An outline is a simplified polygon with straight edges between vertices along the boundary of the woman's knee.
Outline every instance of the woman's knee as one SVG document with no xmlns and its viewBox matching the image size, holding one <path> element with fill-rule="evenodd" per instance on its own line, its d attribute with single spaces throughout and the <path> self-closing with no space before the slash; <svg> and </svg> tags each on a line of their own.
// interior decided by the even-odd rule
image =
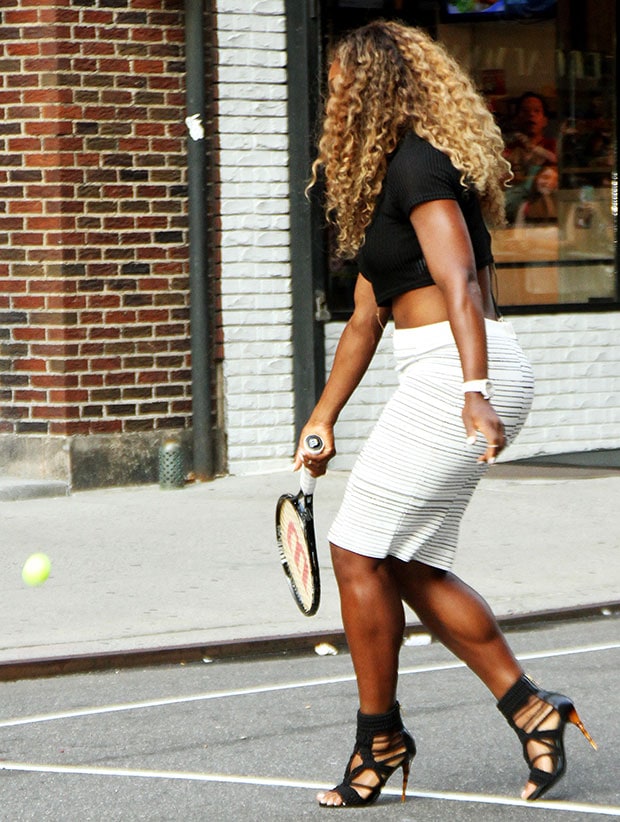
<svg viewBox="0 0 620 822">
<path fill-rule="evenodd" d="M 352 552 L 330 543 L 332 562 L 334 572 L 339 583 L 353 582 L 368 578 L 375 574 L 382 575 L 390 572 L 385 560 L 377 559 L 358 554 Z"/>
<path fill-rule="evenodd" d="M 437 584 L 441 585 L 451 581 L 455 578 L 451 572 L 428 565 L 415 560 L 404 562 L 395 558 L 390 558 L 393 575 L 398 582 L 400 588 L 404 591 L 410 592 L 423 591 Z"/>
</svg>

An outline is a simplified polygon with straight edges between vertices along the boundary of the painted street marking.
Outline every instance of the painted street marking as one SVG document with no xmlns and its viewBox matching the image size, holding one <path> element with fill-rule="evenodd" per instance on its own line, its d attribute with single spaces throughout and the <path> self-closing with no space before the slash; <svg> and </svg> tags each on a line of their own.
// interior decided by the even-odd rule
<svg viewBox="0 0 620 822">
<path fill-rule="evenodd" d="M 172 697 L 63 711 L 54 713 L 29 716 L 4 720 L 0 720 L 0 728 L 24 725 L 127 711 L 171 706 L 181 704 L 270 693 L 290 690 L 319 687 L 356 681 L 354 675 L 343 676 L 251 687 L 224 691 L 217 691 L 179 697 Z M 620 643 L 606 644 L 519 654 L 517 658 L 523 661 L 530 661 L 536 659 L 554 658 L 578 654 L 593 653 L 620 649 Z M 398 674 L 402 676 L 453 670 L 466 667 L 463 662 L 457 661 L 426 666 L 417 666 L 401 669 Z"/>
<path fill-rule="evenodd" d="M 171 771 L 136 769 L 124 769 L 96 766 L 48 765 L 34 763 L 0 762 L 0 770 L 50 774 L 79 775 L 127 778 L 162 779 L 212 783 L 320 790 L 325 789 L 325 785 L 320 783 L 277 778 L 180 771 Z M 562 801 L 538 800 L 534 802 L 493 795 L 453 792 L 407 791 L 407 797 L 414 798 L 518 807 L 526 807 L 531 810 L 549 810 L 620 817 L 620 807 L 595 805 Z M 400 790 L 385 788 L 382 793 L 386 795 L 400 796 Z"/>
</svg>

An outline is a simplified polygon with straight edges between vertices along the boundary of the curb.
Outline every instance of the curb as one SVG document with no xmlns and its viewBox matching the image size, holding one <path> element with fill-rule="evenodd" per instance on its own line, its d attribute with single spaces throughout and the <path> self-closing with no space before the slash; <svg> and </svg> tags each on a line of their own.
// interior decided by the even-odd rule
<svg viewBox="0 0 620 822">
<path fill-rule="evenodd" d="M 213 644 L 208 643 L 147 649 L 132 649 L 124 651 L 0 662 L 0 682 L 127 668 L 206 662 L 264 658 L 277 655 L 302 655 L 314 652 L 315 646 L 320 643 L 328 643 L 340 651 L 346 650 L 346 639 L 342 630 L 224 641 Z M 541 627 L 551 622 L 564 622 L 620 615 L 620 600 L 602 603 L 500 616 L 498 622 L 504 631 Z M 404 634 L 415 634 L 426 633 L 426 629 L 418 621 L 406 625 Z"/>
<path fill-rule="evenodd" d="M 66 482 L 53 480 L 42 480 L 6 479 L 0 480 L 0 501 L 11 501 L 28 500 L 55 497 L 67 497 L 70 493 L 70 488 Z"/>
</svg>

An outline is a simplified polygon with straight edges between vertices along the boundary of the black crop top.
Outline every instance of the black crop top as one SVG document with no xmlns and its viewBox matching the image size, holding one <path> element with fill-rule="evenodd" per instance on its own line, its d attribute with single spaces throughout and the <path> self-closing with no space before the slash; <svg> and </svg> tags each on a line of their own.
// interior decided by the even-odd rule
<svg viewBox="0 0 620 822">
<path fill-rule="evenodd" d="M 477 270 L 492 263 L 491 239 L 483 219 L 478 197 L 473 190 L 464 188 L 460 181 L 461 173 L 453 165 L 448 156 L 411 131 L 401 141 L 389 160 L 387 171 L 372 220 L 366 231 L 364 244 L 358 252 L 357 263 L 362 274 L 372 284 L 377 304 L 381 306 L 390 306 L 393 298 L 410 290 L 432 285 L 433 281 L 409 218 L 413 206 L 433 200 L 452 199 L 457 201 L 463 213 L 472 243 Z"/>
</svg>

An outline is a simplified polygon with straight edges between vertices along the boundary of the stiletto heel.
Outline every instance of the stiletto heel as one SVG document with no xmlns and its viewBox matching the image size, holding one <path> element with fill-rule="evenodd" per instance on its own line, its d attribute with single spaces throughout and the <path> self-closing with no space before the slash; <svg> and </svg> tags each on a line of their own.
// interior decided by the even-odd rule
<svg viewBox="0 0 620 822">
<path fill-rule="evenodd" d="M 597 746 L 583 724 L 571 699 L 561 694 L 542 690 L 524 674 L 498 702 L 497 706 L 517 735 L 522 745 L 524 758 L 530 768 L 528 780 L 537 787 L 527 798 L 533 800 L 543 796 L 563 775 L 566 768 L 566 760 L 563 737 L 566 724 L 569 722 L 576 725 L 595 750 Z M 536 766 L 537 761 L 545 757 L 552 762 L 552 769 L 547 771 Z M 547 721 L 554 711 L 559 715 L 558 725 L 548 727 Z M 541 752 L 530 754 L 528 747 L 532 742 L 541 747 Z"/>
<path fill-rule="evenodd" d="M 568 721 L 575 725 L 594 749 L 597 750 L 598 748 L 597 744 L 586 729 L 577 712 L 573 704 L 567 716 Z"/>
<path fill-rule="evenodd" d="M 346 768 L 343 781 L 329 792 L 337 793 L 341 800 L 341 804 L 335 805 L 323 801 L 324 795 L 319 795 L 319 804 L 323 807 L 348 807 L 369 805 L 376 801 L 389 778 L 396 771 L 401 767 L 403 773 L 401 801 L 405 801 L 411 762 L 416 752 L 414 739 L 402 723 L 399 704 L 397 702 L 393 709 L 385 714 L 367 715 L 358 711 L 355 747 Z"/>
<path fill-rule="evenodd" d="M 405 802 L 406 798 L 406 792 L 410 771 L 410 763 L 413 757 L 413 752 L 410 758 L 405 760 L 402 765 L 403 774 L 401 802 Z M 411 743 L 413 740 L 411 737 Z"/>
</svg>

